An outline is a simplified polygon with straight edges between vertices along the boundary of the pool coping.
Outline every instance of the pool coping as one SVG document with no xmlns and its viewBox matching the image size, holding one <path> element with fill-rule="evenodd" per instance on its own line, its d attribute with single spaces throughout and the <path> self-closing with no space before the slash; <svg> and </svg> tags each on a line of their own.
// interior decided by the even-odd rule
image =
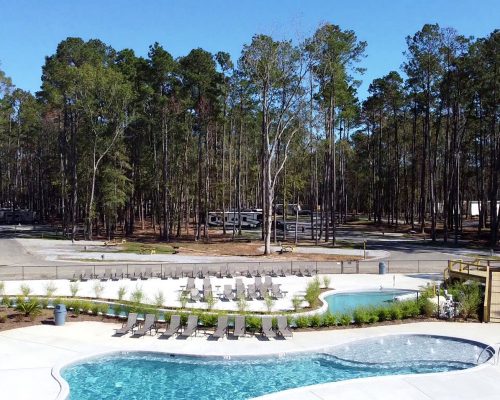
<svg viewBox="0 0 500 400">
<path fill-rule="evenodd" d="M 63 369 L 82 362 L 109 355 L 116 355 L 129 352 L 131 353 L 154 354 L 169 356 L 172 355 L 182 357 L 188 357 L 206 359 L 236 360 L 241 359 L 250 359 L 278 357 L 283 357 L 308 353 L 320 353 L 328 350 L 325 349 L 365 340 L 394 336 L 425 336 L 456 340 L 462 341 L 471 344 L 480 344 L 486 348 L 491 347 L 494 353 L 486 362 L 466 369 L 441 372 L 406 374 L 399 374 L 359 378 L 302 386 L 265 394 L 250 399 L 272 399 L 274 396 L 288 394 L 299 393 L 305 390 L 311 390 L 322 388 L 341 383 L 354 384 L 361 383 L 367 380 L 387 379 L 401 377 L 412 378 L 410 377 L 441 376 L 453 375 L 475 371 L 479 371 L 492 365 L 491 360 L 495 364 L 500 357 L 499 349 L 494 346 L 497 344 L 484 342 L 466 337 L 412 332 L 405 332 L 403 333 L 378 334 L 363 338 L 349 339 L 328 347 L 324 346 L 313 347 L 279 352 L 272 352 L 258 355 L 252 354 L 240 354 L 236 355 L 218 354 L 212 354 L 208 355 L 204 354 L 131 349 L 118 349 L 96 352 L 85 355 L 80 355 L 54 365 L 51 370 L 51 375 L 56 381 L 60 388 L 59 394 L 57 395 L 56 400 L 67 400 L 70 393 L 70 388 L 68 382 L 62 377 L 61 372 Z"/>
</svg>

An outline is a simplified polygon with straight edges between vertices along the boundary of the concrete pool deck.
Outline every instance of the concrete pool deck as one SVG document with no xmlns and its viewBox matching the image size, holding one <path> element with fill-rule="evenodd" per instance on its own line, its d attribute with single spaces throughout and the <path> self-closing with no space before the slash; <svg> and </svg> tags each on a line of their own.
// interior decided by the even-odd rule
<svg viewBox="0 0 500 400">
<path fill-rule="evenodd" d="M 0 332 L 0 381 L 2 385 L 2 398 L 17 400 L 52 400 L 60 397 L 61 387 L 52 375 L 53 367 L 63 365 L 74 360 L 104 352 L 141 350 L 183 354 L 233 356 L 320 350 L 326 347 L 358 339 L 389 334 L 412 333 L 451 336 L 475 340 L 492 345 L 500 342 L 499 324 L 473 324 L 446 322 L 430 322 L 308 332 L 296 332 L 292 339 L 266 341 L 251 337 L 234 340 L 227 339 L 212 341 L 201 335 L 183 340 L 172 338 L 165 340 L 149 336 L 141 338 L 123 337 L 113 337 L 114 329 L 121 325 L 98 322 L 73 322 L 61 327 L 49 325 L 40 325 Z M 500 366 L 491 362 L 470 370 L 433 374 L 377 377 L 312 386 L 264 396 L 265 400 L 298 399 L 378 399 L 453 400 L 498 399 L 500 395 Z"/>
</svg>

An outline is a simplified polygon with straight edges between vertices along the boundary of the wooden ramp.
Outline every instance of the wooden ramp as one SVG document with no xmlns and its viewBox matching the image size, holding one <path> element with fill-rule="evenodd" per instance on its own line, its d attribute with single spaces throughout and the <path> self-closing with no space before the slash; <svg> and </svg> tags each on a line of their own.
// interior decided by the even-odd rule
<svg viewBox="0 0 500 400">
<path fill-rule="evenodd" d="M 485 285 L 485 298 L 483 310 L 484 318 L 484 322 L 495 322 L 500 323 L 500 261 L 496 260 L 478 259 L 471 262 L 465 262 L 461 260 L 449 260 L 448 267 L 445 271 L 444 278 L 458 279 L 464 281 L 470 280 L 479 282 Z"/>
<path fill-rule="evenodd" d="M 490 322 L 500 322 L 500 271 L 492 271 L 491 278 L 491 288 L 490 309 Z"/>
</svg>

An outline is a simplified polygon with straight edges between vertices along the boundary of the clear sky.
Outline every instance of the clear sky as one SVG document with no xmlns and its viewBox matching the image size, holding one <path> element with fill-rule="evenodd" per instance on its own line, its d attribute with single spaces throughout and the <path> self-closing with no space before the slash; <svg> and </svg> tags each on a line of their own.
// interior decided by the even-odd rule
<svg viewBox="0 0 500 400">
<path fill-rule="evenodd" d="M 125 0 L 0 0 L 0 66 L 18 87 L 34 92 L 39 90 L 41 71 L 45 56 L 53 54 L 59 42 L 69 36 L 100 39 L 116 49 L 131 48 L 139 55 L 146 57 L 149 45 L 157 41 L 175 57 L 187 54 L 192 48 L 201 47 L 211 52 L 228 51 L 235 60 L 239 55 L 243 44 L 249 42 L 255 33 L 271 34 L 277 38 L 303 38 L 311 35 L 320 22 L 330 22 L 355 31 L 359 39 L 368 41 L 367 56 L 363 61 L 363 67 L 367 68 L 360 91 L 361 97 L 365 97 L 368 85 L 372 80 L 400 67 L 404 59 L 405 37 L 414 34 L 426 23 L 435 23 L 456 28 L 462 35 L 479 37 L 485 36 L 500 26 L 500 0 L 490 0 L 322 0 Z"/>
</svg>

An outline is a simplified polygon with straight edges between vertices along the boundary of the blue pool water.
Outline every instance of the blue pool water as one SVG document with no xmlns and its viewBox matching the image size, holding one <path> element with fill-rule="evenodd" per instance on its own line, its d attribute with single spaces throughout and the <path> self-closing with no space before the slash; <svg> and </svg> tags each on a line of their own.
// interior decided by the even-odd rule
<svg viewBox="0 0 500 400">
<path fill-rule="evenodd" d="M 155 399 L 242 400 L 277 391 L 303 386 L 371 376 L 437 372 L 466 369 L 475 365 L 478 358 L 484 363 L 491 355 L 488 351 L 482 352 L 485 345 L 448 338 L 418 335 L 401 335 L 365 340 L 328 348 L 322 352 L 279 357 L 226 359 L 165 355 L 154 353 L 122 353 L 99 357 L 64 368 L 61 373 L 70 385 L 70 400 L 108 400 Z"/>
<path fill-rule="evenodd" d="M 329 311 L 333 313 L 351 313 L 356 307 L 367 306 L 379 306 L 393 302 L 395 297 L 415 293 L 414 291 L 402 290 L 379 290 L 378 291 L 348 292 L 335 294 L 325 297 L 325 300 L 328 304 Z"/>
</svg>

